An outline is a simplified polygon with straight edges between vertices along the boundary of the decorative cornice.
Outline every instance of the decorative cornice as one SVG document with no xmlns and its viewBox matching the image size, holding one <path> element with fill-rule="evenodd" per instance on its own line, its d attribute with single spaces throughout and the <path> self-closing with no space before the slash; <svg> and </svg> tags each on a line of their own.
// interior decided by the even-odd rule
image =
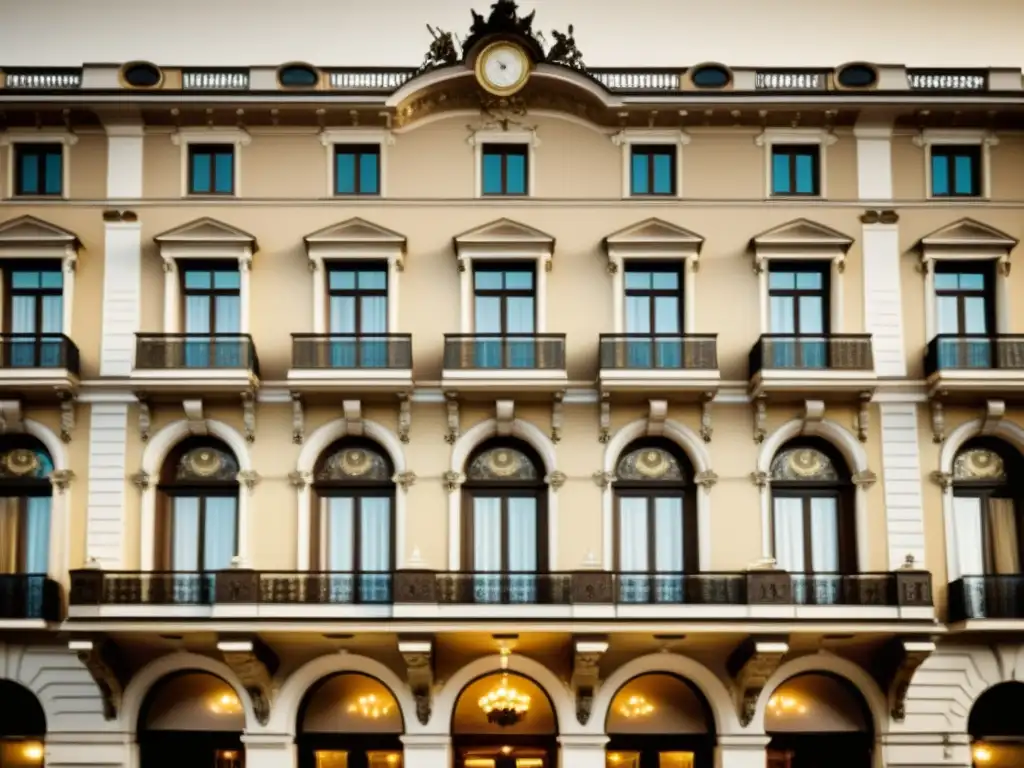
<svg viewBox="0 0 1024 768">
<path fill-rule="evenodd" d="M 251 142 L 251 136 L 246 130 L 236 127 L 197 127 L 193 128 L 179 128 L 170 134 L 170 140 L 176 146 L 184 146 L 190 143 L 233 143 L 240 146 L 248 146 Z"/>
</svg>

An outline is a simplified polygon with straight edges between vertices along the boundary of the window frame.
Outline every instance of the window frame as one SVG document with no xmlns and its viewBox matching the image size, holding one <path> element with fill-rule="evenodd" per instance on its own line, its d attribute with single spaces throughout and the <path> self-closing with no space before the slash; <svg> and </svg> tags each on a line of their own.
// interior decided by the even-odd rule
<svg viewBox="0 0 1024 768">
<path fill-rule="evenodd" d="M 35 261 L 13 260 L 2 263 L 3 271 L 3 293 L 4 299 L 3 326 L 5 333 L 13 333 L 13 312 L 14 298 L 18 296 L 32 296 L 35 300 L 35 336 L 52 336 L 63 332 L 63 323 L 65 296 L 64 284 L 66 275 L 62 263 L 58 260 L 39 260 Z M 61 275 L 61 288 L 15 288 L 13 284 L 13 274 L 26 272 L 41 273 L 54 272 Z M 44 332 L 38 329 L 42 327 L 43 311 L 42 297 L 61 296 L 61 318 L 62 332 Z"/>
<path fill-rule="evenodd" d="M 235 184 L 237 158 L 235 148 L 232 144 L 220 143 L 207 144 L 198 142 L 193 142 L 187 148 L 187 193 L 189 197 L 236 197 Z M 201 154 L 208 154 L 210 158 L 210 191 L 196 191 L 195 186 L 195 157 Z M 216 170 L 216 157 L 229 154 L 231 158 L 231 185 L 229 191 L 217 191 L 216 187 L 219 177 Z"/>
<path fill-rule="evenodd" d="M 389 147 L 395 145 L 394 133 L 386 129 L 358 128 L 324 128 L 319 135 L 320 141 L 325 150 L 326 173 L 325 194 L 327 198 L 384 198 L 388 196 L 387 188 Z M 376 146 L 378 153 L 378 193 L 372 194 L 336 193 L 336 153 L 335 146 Z"/>
<path fill-rule="evenodd" d="M 838 142 L 838 137 L 829 130 L 820 128 L 766 128 L 763 132 L 757 135 L 754 140 L 755 144 L 763 148 L 765 153 L 764 162 L 765 200 L 790 200 L 828 199 L 828 165 L 827 160 L 828 148 Z M 818 147 L 817 175 L 817 193 L 813 195 L 805 194 L 778 194 L 774 193 L 773 174 L 773 147 L 782 146 L 798 146 L 802 145 Z"/>
<path fill-rule="evenodd" d="M 683 148 L 691 142 L 691 136 L 682 130 L 648 129 L 623 129 L 611 137 L 612 144 L 621 147 L 621 196 L 623 200 L 634 199 L 639 200 L 654 199 L 683 198 Z M 672 195 L 632 195 L 632 148 L 647 145 L 670 146 L 675 149 L 674 176 L 674 189 Z"/>
<path fill-rule="evenodd" d="M 929 197 L 935 199 L 974 199 L 982 197 L 983 185 L 983 154 L 981 145 L 961 144 L 944 144 L 935 146 L 929 146 Z M 960 155 L 970 156 L 972 164 L 970 177 L 972 191 L 968 193 L 962 193 L 954 192 L 958 176 L 953 158 Z M 950 181 L 950 191 L 946 193 L 936 192 L 934 188 L 934 165 L 936 157 L 944 157 L 948 164 L 947 175 Z"/>
<path fill-rule="evenodd" d="M 17 502 L 17 513 L 16 574 L 27 574 L 26 563 L 28 552 L 28 500 L 32 498 L 50 498 L 50 517 L 46 541 L 47 567 L 51 573 L 54 569 L 56 564 L 52 562 L 53 537 L 56 518 L 55 502 L 57 495 L 54 491 L 52 480 L 47 477 L 16 478 L 0 478 L 0 498 Z M 25 449 L 47 457 L 50 466 L 54 467 L 53 457 L 37 439 L 26 435 L 9 435 L 0 446 L 0 454 L 19 449 Z"/>
<path fill-rule="evenodd" d="M 672 197 L 678 197 L 678 170 L 679 162 L 677 158 L 678 146 L 649 143 L 634 143 L 629 147 L 630 161 L 630 168 L 629 189 L 630 197 L 660 199 Z M 670 157 L 670 190 L 666 192 L 659 192 L 653 191 L 654 166 L 654 158 L 660 155 L 666 155 Z M 645 156 L 650 190 L 646 192 L 637 192 L 635 188 L 634 168 L 637 155 Z"/>
<path fill-rule="evenodd" d="M 214 337 L 222 333 L 216 330 L 217 322 L 216 298 L 222 296 L 237 296 L 239 303 L 239 327 L 242 328 L 242 275 L 237 263 L 226 260 L 187 260 L 179 268 L 181 314 L 183 327 L 187 326 L 187 305 L 189 296 L 204 296 L 209 298 L 208 320 L 211 330 L 207 335 Z M 218 272 L 239 273 L 239 284 L 237 288 L 216 288 L 213 275 Z M 188 288 L 187 283 L 188 272 L 205 272 L 211 274 L 210 288 Z M 236 334 L 228 334 L 242 336 L 247 332 L 241 330 Z"/>
<path fill-rule="evenodd" d="M 242 197 L 242 147 L 250 145 L 251 135 L 242 128 L 189 128 L 179 129 L 171 134 L 171 142 L 181 148 L 180 169 L 180 180 L 181 198 L 196 199 L 210 198 L 215 199 L 238 198 Z M 194 145 L 221 145 L 224 144 L 233 145 L 233 180 L 231 193 L 191 193 L 191 157 L 190 148 Z"/>
<path fill-rule="evenodd" d="M 538 305 L 537 274 L 534 262 L 522 260 L 495 261 L 479 261 L 471 265 L 472 275 L 473 328 L 475 333 L 481 333 L 476 326 L 476 315 L 477 301 L 479 297 L 496 297 L 500 299 L 501 332 L 496 335 L 502 338 L 508 337 L 507 318 L 508 298 L 531 298 L 533 302 L 533 324 L 534 330 L 531 335 L 538 335 Z M 510 289 L 506 287 L 504 275 L 509 272 L 530 272 L 532 281 L 530 289 Z M 479 289 L 476 284 L 477 273 L 501 273 L 503 287 L 498 289 Z M 530 265 L 520 269 L 519 264 Z"/>
<path fill-rule="evenodd" d="M 771 148 L 771 197 L 776 198 L 816 198 L 821 197 L 821 154 L 820 147 L 812 144 L 800 144 L 776 143 Z M 796 189 L 797 161 L 798 157 L 808 157 L 812 158 L 813 174 L 813 185 L 811 192 L 802 192 Z M 787 158 L 791 188 L 782 192 L 777 189 L 775 181 L 775 160 L 781 156 Z"/>
<path fill-rule="evenodd" d="M 349 296 L 355 298 L 355 336 L 359 337 L 365 334 L 361 330 L 362 306 L 362 297 L 384 298 L 386 309 L 386 327 L 383 332 L 371 333 L 371 335 L 391 334 L 390 319 L 391 271 L 387 261 L 369 260 L 330 260 L 324 264 L 326 271 L 326 301 L 325 314 L 327 329 L 332 326 L 331 301 L 334 296 Z M 364 289 L 359 287 L 358 272 L 382 272 L 385 279 L 384 289 Z M 331 273 L 349 271 L 356 274 L 355 287 L 351 289 L 331 288 Z"/>
<path fill-rule="evenodd" d="M 78 143 L 78 136 L 68 131 L 15 129 L 0 133 L 0 147 L 7 146 L 5 198 L 12 199 L 65 200 L 70 198 L 71 179 L 70 166 L 70 148 Z M 25 144 L 32 145 L 55 144 L 61 145 L 62 167 L 61 190 L 60 194 L 45 194 L 23 195 L 16 193 L 16 146 Z"/>
<path fill-rule="evenodd" d="M 331 182 L 332 196 L 339 198 L 370 198 L 382 196 L 381 191 L 382 148 L 380 143 L 360 143 L 346 144 L 338 142 L 332 144 Z M 355 156 L 354 173 L 354 192 L 343 192 L 338 189 L 337 161 L 340 154 L 351 154 Z M 368 156 L 372 155 L 376 160 L 376 167 L 377 189 L 373 192 L 365 192 L 360 189 L 362 176 L 361 167 L 361 159 L 364 155 Z"/>
<path fill-rule="evenodd" d="M 679 330 L 674 333 L 680 335 L 686 334 L 687 294 L 685 283 L 687 270 L 684 265 L 684 260 L 660 260 L 628 259 L 623 262 L 623 292 L 622 297 L 624 316 L 624 333 L 631 335 L 656 337 L 662 334 L 654 330 L 656 316 L 655 299 L 659 297 L 675 297 L 678 302 L 678 312 L 677 323 Z M 625 308 L 631 296 L 642 296 L 649 300 L 649 319 L 652 330 L 646 334 L 639 332 L 625 330 L 625 323 L 629 320 Z M 673 274 L 678 278 L 677 289 L 654 289 L 642 289 L 628 288 L 628 275 L 630 273 Z"/>
<path fill-rule="evenodd" d="M 516 130 L 502 131 L 499 127 L 476 130 L 467 141 L 474 148 L 475 162 L 473 197 L 478 199 L 529 198 L 535 196 L 536 170 L 536 149 L 541 144 L 535 130 Z M 500 145 L 523 146 L 526 158 L 525 169 L 525 192 L 521 194 L 483 194 L 483 155 L 486 147 Z M 504 184 L 507 178 L 507 173 L 502 183 Z"/>
<path fill-rule="evenodd" d="M 795 326 L 799 328 L 800 308 L 799 298 L 818 296 L 822 301 L 822 332 L 807 335 L 796 330 L 792 335 L 796 337 L 804 336 L 813 337 L 819 336 L 828 337 L 832 331 L 832 287 L 831 282 L 832 270 L 831 263 L 825 260 L 807 260 L 793 261 L 782 259 L 772 259 L 767 266 L 768 282 L 766 298 L 768 303 L 769 325 L 771 316 L 771 299 L 775 296 L 788 297 L 793 301 Z M 771 274 L 784 272 L 798 274 L 819 274 L 822 278 L 821 289 L 802 289 L 798 287 L 791 289 L 771 288 Z M 770 334 L 776 333 L 770 329 L 766 332 Z"/>
<path fill-rule="evenodd" d="M 936 323 L 936 329 L 939 325 L 939 298 L 952 296 L 957 298 L 957 310 L 958 328 L 964 328 L 965 313 L 964 300 L 971 297 L 982 297 L 985 302 L 986 335 L 991 336 L 996 334 L 996 272 L 994 262 L 975 260 L 964 261 L 952 260 L 944 260 L 935 264 L 934 270 L 936 276 L 940 274 L 981 274 L 984 279 L 984 288 L 980 290 L 966 289 L 947 289 L 933 288 L 933 298 Z M 962 329 L 957 336 L 964 336 Z"/>
<path fill-rule="evenodd" d="M 20 198 L 64 199 L 64 172 L 65 154 L 63 144 L 55 151 L 53 142 L 18 142 L 12 145 L 13 178 L 12 197 Z M 45 178 L 45 163 L 44 158 L 48 155 L 59 155 L 61 159 L 60 188 L 57 192 L 50 192 L 42 191 L 28 192 L 23 189 L 23 179 L 22 162 L 26 154 L 36 156 L 37 172 L 40 179 Z"/>
<path fill-rule="evenodd" d="M 984 129 L 924 129 L 911 140 L 915 145 L 923 149 L 924 169 L 924 199 L 944 201 L 960 199 L 985 200 L 991 199 L 991 183 L 992 173 L 991 148 L 999 144 L 999 137 L 992 132 Z M 980 182 L 977 196 L 933 195 L 932 164 L 932 150 L 934 146 L 962 146 L 977 145 L 980 149 Z"/>
<path fill-rule="evenodd" d="M 529 197 L 531 172 L 529 154 L 529 147 L 523 144 L 495 143 L 488 142 L 481 147 L 481 186 L 479 192 L 481 198 L 512 197 Z M 487 182 L 486 173 L 486 160 L 488 156 L 496 156 L 501 158 L 501 192 L 487 192 L 484 188 Z M 511 192 L 508 188 L 509 171 L 508 173 L 509 157 L 523 157 L 524 173 L 524 183 L 522 192 Z"/>
</svg>

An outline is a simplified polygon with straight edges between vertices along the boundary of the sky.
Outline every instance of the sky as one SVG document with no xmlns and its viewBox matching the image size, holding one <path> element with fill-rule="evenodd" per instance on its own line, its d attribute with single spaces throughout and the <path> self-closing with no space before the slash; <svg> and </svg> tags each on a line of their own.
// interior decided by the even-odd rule
<svg viewBox="0 0 1024 768">
<path fill-rule="evenodd" d="M 1023 67 L 1024 55 L 1024 0 L 710 0 L 521 0 L 522 12 L 537 9 L 536 26 L 547 32 L 574 23 L 577 41 L 589 66 L 684 66 L 707 61 L 720 61 L 733 66 L 831 66 L 855 60 L 934 67 Z M 417 66 L 430 41 L 427 22 L 465 37 L 470 23 L 470 8 L 486 13 L 492 0 L 107 0 L 0 0 L 0 66 L 66 66 L 146 59 L 165 66 L 275 65 L 296 59 L 322 66 Z"/>
</svg>

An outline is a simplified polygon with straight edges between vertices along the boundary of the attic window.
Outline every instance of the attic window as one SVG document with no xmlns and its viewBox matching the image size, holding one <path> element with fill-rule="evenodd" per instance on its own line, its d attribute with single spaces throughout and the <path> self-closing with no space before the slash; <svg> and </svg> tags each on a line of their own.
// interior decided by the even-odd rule
<svg viewBox="0 0 1024 768">
<path fill-rule="evenodd" d="M 878 79 L 878 73 L 875 67 L 867 64 L 851 64 L 840 69 L 837 73 L 837 81 L 843 88 L 857 89 L 873 88 L 877 83 Z"/>
<path fill-rule="evenodd" d="M 158 86 L 162 81 L 163 76 L 161 70 L 154 65 L 146 62 L 139 62 L 126 65 L 122 71 L 122 77 L 124 82 L 129 86 L 135 88 L 150 88 Z"/>
<path fill-rule="evenodd" d="M 728 69 L 723 66 L 714 64 L 700 66 L 692 71 L 691 78 L 694 87 L 702 89 L 718 89 L 723 88 L 729 85 L 731 81 L 731 74 Z"/>
<path fill-rule="evenodd" d="M 287 88 L 306 88 L 315 87 L 319 81 L 319 73 L 311 66 L 302 64 L 286 65 L 278 71 L 278 81 L 281 86 Z"/>
</svg>

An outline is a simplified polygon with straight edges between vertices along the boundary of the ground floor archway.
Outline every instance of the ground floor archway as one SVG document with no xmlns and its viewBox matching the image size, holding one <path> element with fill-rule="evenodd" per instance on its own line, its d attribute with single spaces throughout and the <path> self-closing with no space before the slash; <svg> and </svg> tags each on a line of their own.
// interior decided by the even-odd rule
<svg viewBox="0 0 1024 768">
<path fill-rule="evenodd" d="M 45 756 L 46 719 L 42 706 L 34 694 L 20 684 L 7 680 L 0 680 L 0 768 L 33 768 L 43 765 Z"/>
<path fill-rule="evenodd" d="M 971 710 L 968 727 L 972 744 L 972 757 L 975 768 L 1019 768 L 1024 765 L 1024 682 L 1006 682 L 991 687 L 978 698 Z"/>
</svg>

